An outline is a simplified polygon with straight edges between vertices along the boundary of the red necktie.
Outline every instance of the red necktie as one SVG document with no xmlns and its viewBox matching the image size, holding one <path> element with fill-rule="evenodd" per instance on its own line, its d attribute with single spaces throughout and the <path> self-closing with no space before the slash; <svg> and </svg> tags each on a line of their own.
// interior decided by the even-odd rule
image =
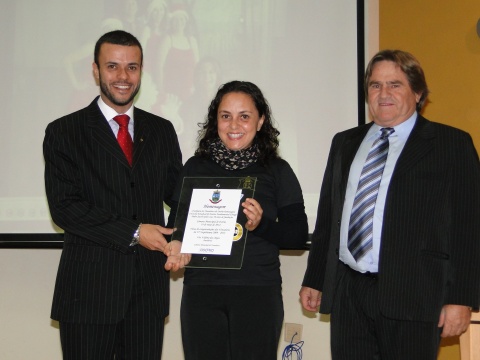
<svg viewBox="0 0 480 360">
<path fill-rule="evenodd" d="M 123 151 L 131 167 L 132 164 L 133 150 L 133 142 L 130 134 L 128 130 L 128 124 L 130 119 L 128 115 L 122 114 L 124 115 L 118 115 L 113 118 L 119 125 L 119 130 L 117 135 L 117 139 L 119 144 Z"/>
</svg>

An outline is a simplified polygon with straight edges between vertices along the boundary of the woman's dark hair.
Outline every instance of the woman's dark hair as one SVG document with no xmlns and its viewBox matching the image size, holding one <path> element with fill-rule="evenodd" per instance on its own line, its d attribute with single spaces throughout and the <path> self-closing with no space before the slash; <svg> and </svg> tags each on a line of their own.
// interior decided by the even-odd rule
<svg viewBox="0 0 480 360">
<path fill-rule="evenodd" d="M 137 38 L 133 35 L 125 31 L 121 30 L 114 30 L 103 35 L 97 40 L 94 51 L 94 61 L 100 68 L 99 59 L 99 55 L 101 46 L 105 43 L 116 45 L 129 46 L 135 46 L 139 48 L 141 52 L 141 61 L 143 65 L 143 50 L 141 45 Z"/>
<path fill-rule="evenodd" d="M 199 133 L 200 140 L 198 148 L 195 152 L 196 156 L 209 157 L 209 143 L 218 139 L 218 123 L 217 119 L 219 106 L 223 98 L 226 94 L 238 92 L 249 95 L 252 99 L 258 112 L 260 117 L 264 116 L 264 121 L 262 127 L 256 134 L 254 141 L 258 146 L 259 150 L 259 157 L 258 161 L 262 164 L 267 164 L 271 159 L 278 158 L 278 148 L 279 144 L 278 137 L 280 133 L 273 125 L 273 120 L 269 104 L 258 87 L 254 83 L 243 81 L 231 81 L 221 86 L 217 92 L 215 98 L 211 101 L 205 121 L 201 126 Z"/>
</svg>

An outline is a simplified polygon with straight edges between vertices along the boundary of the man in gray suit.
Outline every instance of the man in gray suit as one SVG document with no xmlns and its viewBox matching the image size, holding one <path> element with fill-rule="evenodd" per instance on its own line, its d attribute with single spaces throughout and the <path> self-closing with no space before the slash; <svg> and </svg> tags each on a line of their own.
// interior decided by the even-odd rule
<svg viewBox="0 0 480 360">
<path fill-rule="evenodd" d="M 171 197 L 181 166 L 181 151 L 171 122 L 132 106 L 140 87 L 143 56 L 141 45 L 133 35 L 123 31 L 113 31 L 103 35 L 96 43 L 94 54 L 93 73 L 100 87 L 100 96 L 85 108 L 56 120 L 48 125 L 44 141 L 45 173 L 46 192 L 53 221 L 65 231 L 63 249 L 57 276 L 51 316 L 60 323 L 60 334 L 64 359 L 160 359 L 162 350 L 164 322 L 169 306 L 169 278 L 165 255 L 175 255 L 179 250 L 179 244 L 168 245 L 165 237 L 173 232 L 165 227 L 164 205 Z"/>
<path fill-rule="evenodd" d="M 478 155 L 468 134 L 458 129 L 429 121 L 419 114 L 428 96 L 428 90 L 423 71 L 418 62 L 411 54 L 398 50 L 384 50 L 375 55 L 367 67 L 365 78 L 365 91 L 373 122 L 338 134 L 334 137 L 322 185 L 315 229 L 300 298 L 305 310 L 331 314 L 331 347 L 333 359 L 436 359 L 440 338 L 459 335 L 468 328 L 472 309 L 478 309 L 480 290 L 480 171 Z"/>
</svg>

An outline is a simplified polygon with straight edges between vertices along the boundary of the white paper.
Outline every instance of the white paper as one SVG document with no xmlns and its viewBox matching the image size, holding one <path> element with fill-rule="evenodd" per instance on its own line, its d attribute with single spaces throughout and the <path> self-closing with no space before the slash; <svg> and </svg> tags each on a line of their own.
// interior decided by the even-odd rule
<svg viewBox="0 0 480 360">
<path fill-rule="evenodd" d="M 230 254 L 233 240 L 240 202 L 242 195 L 241 189 L 193 189 L 182 246 L 181 253 L 228 255 Z"/>
</svg>

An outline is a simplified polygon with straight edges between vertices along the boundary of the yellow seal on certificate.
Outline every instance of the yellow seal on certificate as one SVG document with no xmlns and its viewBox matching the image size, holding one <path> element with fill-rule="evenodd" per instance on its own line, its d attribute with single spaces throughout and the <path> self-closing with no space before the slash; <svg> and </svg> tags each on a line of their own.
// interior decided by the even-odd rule
<svg viewBox="0 0 480 360">
<path fill-rule="evenodd" d="M 238 223 L 235 224 L 235 229 L 234 234 L 233 241 L 236 241 L 242 238 L 243 232 L 243 227 Z"/>
</svg>

